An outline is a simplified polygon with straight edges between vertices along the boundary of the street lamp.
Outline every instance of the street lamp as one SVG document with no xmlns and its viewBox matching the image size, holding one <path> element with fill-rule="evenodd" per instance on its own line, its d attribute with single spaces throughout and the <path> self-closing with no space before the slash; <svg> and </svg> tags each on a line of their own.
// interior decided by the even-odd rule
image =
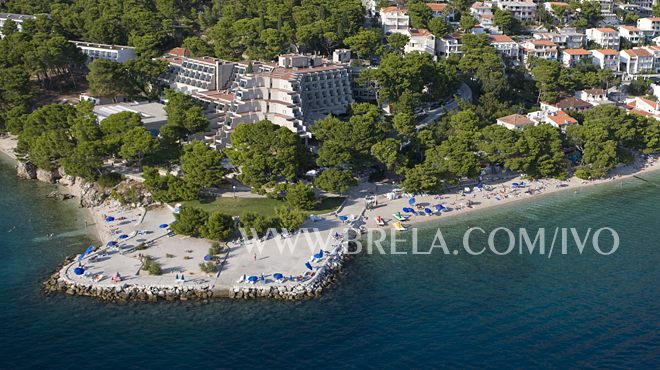
<svg viewBox="0 0 660 370">
<path fill-rule="evenodd" d="M 232 185 L 233 195 L 234 198 L 236 198 L 236 192 L 235 194 L 236 186 L 234 185 Z"/>
</svg>

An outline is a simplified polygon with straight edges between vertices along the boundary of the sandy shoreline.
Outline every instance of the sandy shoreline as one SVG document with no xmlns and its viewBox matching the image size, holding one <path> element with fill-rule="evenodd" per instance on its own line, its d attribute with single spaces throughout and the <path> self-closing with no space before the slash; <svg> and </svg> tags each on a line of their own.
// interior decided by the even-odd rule
<svg viewBox="0 0 660 370">
<path fill-rule="evenodd" d="M 98 290 L 99 294 L 123 292 L 125 286 L 140 297 L 163 292 L 185 294 L 192 288 L 204 296 L 209 292 L 236 298 L 265 296 L 283 298 L 301 295 L 318 295 L 319 291 L 342 265 L 347 228 L 391 228 L 396 221 L 392 215 L 409 206 L 410 194 L 400 194 L 399 198 L 390 200 L 387 195 L 395 190 L 396 184 L 380 184 L 366 183 L 351 189 L 346 200 L 337 212 L 307 220 L 303 226 L 309 229 L 290 236 L 278 236 L 266 240 L 231 243 L 223 256 L 218 257 L 219 269 L 218 273 L 203 273 L 198 265 L 206 259 L 211 244 L 208 240 L 168 235 L 169 228 L 163 227 L 175 220 L 172 210 L 166 207 L 132 208 L 122 206 L 112 199 L 107 199 L 100 207 L 81 208 L 88 234 L 99 241 L 100 248 L 82 262 L 86 272 L 83 277 L 73 273 L 78 262 L 69 262 L 60 270 L 59 281 L 67 286 L 81 289 L 81 295 Z M 415 206 L 420 206 L 419 212 L 402 223 L 407 227 L 421 223 L 433 222 L 540 196 L 614 181 L 660 169 L 660 161 L 653 156 L 646 160 L 613 169 L 604 180 L 584 181 L 574 177 L 565 181 L 551 180 L 528 181 L 517 177 L 484 179 L 482 188 L 459 189 L 440 195 L 415 195 Z M 154 276 L 142 271 L 142 255 L 152 257 L 162 265 L 163 275 Z M 0 137 L 0 152 L 15 162 L 13 151 L 16 141 L 9 137 Z M 60 192 L 79 196 L 80 189 L 76 185 L 68 186 L 57 184 Z M 423 209 L 443 204 L 450 210 L 425 215 Z M 245 282 L 245 276 L 262 276 L 258 284 Z M 375 197 L 377 204 L 373 207 L 367 207 L 366 198 Z M 375 216 L 380 216 L 387 221 L 386 226 L 378 226 Z M 124 279 L 119 284 L 109 278 L 119 273 Z M 134 249 L 142 242 L 150 246 L 144 250 Z M 323 258 L 310 258 L 320 250 L 324 251 Z M 289 250 L 280 249 L 282 243 L 295 246 Z M 178 281 L 179 274 L 187 276 L 185 283 Z M 276 272 L 284 275 L 285 279 L 275 279 Z M 524 187 L 513 187 L 514 183 L 525 183 Z M 340 216 L 347 216 L 351 221 L 341 221 Z M 113 221 L 107 221 L 106 216 L 113 216 Z M 109 247 L 108 242 L 114 242 L 116 246 Z M 338 238 L 330 237 L 341 233 Z"/>
<path fill-rule="evenodd" d="M 404 207 L 412 208 L 408 201 L 412 194 L 403 194 L 401 198 L 390 200 L 386 198 L 385 194 L 393 189 L 393 185 L 384 185 L 386 191 L 377 193 L 378 206 L 366 211 L 364 225 L 368 228 L 391 228 L 396 221 L 392 215 L 397 212 L 409 216 L 408 220 L 403 222 L 404 226 L 411 226 L 416 224 L 442 220 L 476 212 L 498 206 L 536 198 L 542 196 L 571 190 L 576 191 L 581 188 L 610 183 L 613 181 L 627 179 L 646 173 L 660 170 L 660 160 L 655 156 L 650 156 L 647 162 L 639 160 L 632 164 L 618 167 L 610 171 L 604 179 L 585 181 L 574 176 L 569 179 L 562 181 L 554 179 L 538 180 L 527 180 L 518 176 L 504 180 L 483 181 L 484 189 L 489 187 L 491 191 L 470 189 L 470 193 L 464 193 L 462 189 L 440 195 L 423 195 L 415 194 L 416 205 L 422 204 L 424 208 L 430 208 L 434 213 L 430 215 L 424 215 L 423 209 L 417 210 L 418 215 L 412 215 L 402 211 Z M 452 210 L 448 212 L 435 212 L 434 206 L 440 203 Z M 379 226 L 375 220 L 376 216 L 380 216 L 387 222 L 387 226 Z M 512 183 L 525 183 L 525 188 L 513 188 Z"/>
</svg>

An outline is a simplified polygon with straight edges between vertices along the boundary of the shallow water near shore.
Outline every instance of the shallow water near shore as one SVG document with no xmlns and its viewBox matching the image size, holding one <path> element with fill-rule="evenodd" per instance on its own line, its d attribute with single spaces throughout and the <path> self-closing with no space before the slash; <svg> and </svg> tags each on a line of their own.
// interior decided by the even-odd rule
<svg viewBox="0 0 660 370">
<path fill-rule="evenodd" d="M 12 165 L 0 161 L 0 368 L 66 368 L 83 366 L 95 369 L 124 368 L 276 368 L 329 367 L 424 368 L 451 367 L 618 367 L 655 368 L 660 361 L 660 330 L 657 316 L 660 308 L 660 173 L 641 175 L 651 183 L 632 179 L 550 195 L 447 220 L 423 224 L 418 236 L 420 247 L 430 245 L 439 226 L 451 251 L 461 246 L 464 230 L 475 225 L 489 231 L 497 227 L 537 229 L 558 227 L 596 228 L 608 226 L 618 231 L 622 243 L 615 254 L 603 257 L 588 247 L 580 256 L 572 243 L 570 255 L 518 255 L 445 255 L 437 251 L 430 255 L 360 255 L 351 261 L 337 283 L 319 299 L 299 302 L 239 301 L 219 300 L 207 305 L 190 302 L 114 305 L 82 297 L 70 297 L 62 294 L 46 297 L 40 293 L 40 284 L 66 256 L 82 251 L 92 240 L 84 234 L 84 219 L 73 204 L 44 198 L 54 187 L 16 179 Z M 396 250 L 412 252 L 411 242 L 400 242 Z M 401 239 L 410 239 L 411 233 L 403 233 Z"/>
</svg>

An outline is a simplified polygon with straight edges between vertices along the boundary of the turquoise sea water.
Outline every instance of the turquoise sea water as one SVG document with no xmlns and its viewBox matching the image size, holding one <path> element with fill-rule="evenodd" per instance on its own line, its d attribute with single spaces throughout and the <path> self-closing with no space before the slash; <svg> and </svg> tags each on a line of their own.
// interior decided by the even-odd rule
<svg viewBox="0 0 660 370">
<path fill-rule="evenodd" d="M 0 368 L 90 368 L 94 369 L 191 368 L 429 368 L 520 367 L 581 368 L 657 368 L 660 363 L 660 184 L 660 174 L 644 175 L 655 184 L 632 180 L 539 198 L 438 224 L 451 250 L 460 245 L 464 230 L 475 225 L 489 231 L 498 226 L 529 229 L 563 227 L 594 228 L 609 226 L 620 232 L 620 249 L 611 256 L 600 256 L 588 246 L 583 255 L 520 255 L 496 256 L 490 253 L 479 256 L 457 255 L 362 255 L 352 260 L 337 284 L 320 299 L 294 303 L 220 300 L 207 305 L 192 303 L 129 304 L 120 306 L 91 299 L 61 295 L 46 297 L 40 293 L 40 283 L 64 257 L 83 250 L 90 242 L 74 206 L 44 199 L 51 187 L 33 182 L 16 180 L 12 166 L 0 162 Z M 420 245 L 430 244 L 438 225 L 427 223 L 419 234 Z M 403 242 L 396 250 L 411 251 L 411 243 Z"/>
</svg>

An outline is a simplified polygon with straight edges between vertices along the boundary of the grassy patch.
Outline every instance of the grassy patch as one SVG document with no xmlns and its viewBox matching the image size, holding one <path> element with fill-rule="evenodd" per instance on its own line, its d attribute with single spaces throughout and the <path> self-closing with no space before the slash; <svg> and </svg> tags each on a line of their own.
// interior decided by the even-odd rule
<svg viewBox="0 0 660 370">
<path fill-rule="evenodd" d="M 275 209 L 286 204 L 280 200 L 265 198 L 244 198 L 222 197 L 207 200 L 183 202 L 183 205 L 187 205 L 202 208 L 208 212 L 217 211 L 234 216 L 240 215 L 246 212 L 255 212 L 265 216 L 275 216 Z M 344 197 L 327 197 L 321 199 L 320 203 L 312 210 L 306 212 L 309 214 L 322 214 L 335 211 L 343 201 Z"/>
</svg>

